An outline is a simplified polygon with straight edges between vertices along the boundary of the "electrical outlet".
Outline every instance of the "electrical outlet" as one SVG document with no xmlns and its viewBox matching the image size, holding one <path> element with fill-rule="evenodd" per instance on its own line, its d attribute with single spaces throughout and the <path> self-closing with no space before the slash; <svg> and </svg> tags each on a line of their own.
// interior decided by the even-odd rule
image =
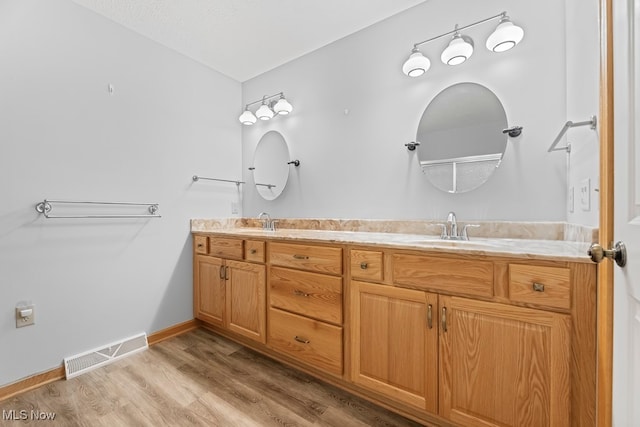
<svg viewBox="0 0 640 427">
<path fill-rule="evenodd" d="M 580 206 L 583 211 L 590 211 L 590 179 L 588 178 L 581 181 L 580 186 Z"/>
<path fill-rule="evenodd" d="M 35 305 L 31 304 L 32 305 L 20 305 L 16 306 L 16 328 L 18 328 L 35 324 Z"/>
<path fill-rule="evenodd" d="M 574 197 L 574 187 L 572 187 L 569 189 L 568 198 L 568 211 L 571 213 L 573 213 L 575 204 L 573 203 L 575 202 Z"/>
<path fill-rule="evenodd" d="M 235 202 L 231 202 L 231 214 L 237 215 L 238 213 L 239 215 L 239 203 Z"/>
</svg>

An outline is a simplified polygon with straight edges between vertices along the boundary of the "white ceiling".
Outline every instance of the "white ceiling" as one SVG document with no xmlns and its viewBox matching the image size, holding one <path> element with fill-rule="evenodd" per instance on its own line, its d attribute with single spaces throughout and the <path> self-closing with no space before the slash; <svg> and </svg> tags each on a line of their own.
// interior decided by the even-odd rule
<svg viewBox="0 0 640 427">
<path fill-rule="evenodd" d="M 177 51 L 214 69 L 242 83 L 249 79 L 427 0 L 72 0 L 77 3 L 159 43 Z"/>
</svg>

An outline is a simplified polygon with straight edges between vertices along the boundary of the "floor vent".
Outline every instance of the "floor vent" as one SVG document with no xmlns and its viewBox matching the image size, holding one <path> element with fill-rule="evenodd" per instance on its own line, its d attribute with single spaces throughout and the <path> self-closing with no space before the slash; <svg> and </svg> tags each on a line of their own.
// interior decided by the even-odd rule
<svg viewBox="0 0 640 427">
<path fill-rule="evenodd" d="M 148 344 L 146 332 L 93 350 L 66 358 L 64 360 L 66 378 L 70 379 L 84 373 L 113 362 L 127 356 L 132 355 L 148 348 Z"/>
</svg>

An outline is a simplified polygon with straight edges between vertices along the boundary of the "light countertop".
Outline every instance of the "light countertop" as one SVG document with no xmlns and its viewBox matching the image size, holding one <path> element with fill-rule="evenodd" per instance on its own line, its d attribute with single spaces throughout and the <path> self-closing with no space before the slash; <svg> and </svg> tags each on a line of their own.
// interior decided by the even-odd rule
<svg viewBox="0 0 640 427">
<path fill-rule="evenodd" d="M 562 261 L 575 262 L 592 262 L 586 253 L 591 243 L 561 240 L 545 240 L 514 238 L 495 238 L 471 237 L 469 241 L 442 240 L 439 236 L 420 234 L 325 230 L 295 229 L 279 229 L 275 231 L 268 231 L 255 227 L 233 227 L 228 227 L 207 229 L 203 228 L 192 228 L 192 233 L 236 236 L 244 238 L 258 238 L 267 240 L 274 239 L 295 241 L 299 240 L 329 243 L 376 246 L 399 249 L 426 250 L 430 252 L 470 254 L 485 256 L 500 256 L 512 258 Z"/>
</svg>

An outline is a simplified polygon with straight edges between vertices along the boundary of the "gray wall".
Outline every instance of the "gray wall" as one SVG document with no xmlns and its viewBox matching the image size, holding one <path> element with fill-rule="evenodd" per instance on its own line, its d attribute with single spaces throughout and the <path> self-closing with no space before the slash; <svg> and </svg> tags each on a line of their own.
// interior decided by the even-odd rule
<svg viewBox="0 0 640 427">
<path fill-rule="evenodd" d="M 567 63 L 566 75 L 567 95 L 567 107 L 566 120 L 577 122 L 589 120 L 592 115 L 599 115 L 599 17 L 599 6 L 598 1 L 566 0 L 566 13 Z M 586 126 L 571 128 L 559 146 L 571 144 L 571 154 L 560 152 L 552 153 L 569 161 L 567 191 L 574 194 L 573 212 L 568 202 L 568 214 L 567 218 L 569 222 L 597 227 L 599 220 L 599 125 L 595 131 Z M 589 209 L 585 210 L 581 203 L 580 187 L 586 179 L 590 180 Z M 565 122 L 555 125 L 557 133 Z"/>
<path fill-rule="evenodd" d="M 566 119 L 565 3 L 549 0 L 539 2 L 492 0 L 479 2 L 431 0 L 242 84 L 244 103 L 283 90 L 294 106 L 294 114 L 242 129 L 244 179 L 251 181 L 250 167 L 255 146 L 267 130 L 278 130 L 286 137 L 293 158 L 299 158 L 303 164 L 297 169 L 292 169 L 288 185 L 282 196 L 274 201 L 265 201 L 247 184 L 244 194 L 244 216 L 253 216 L 265 210 L 277 217 L 320 217 L 422 219 L 445 218 L 448 211 L 454 210 L 460 219 L 523 220 L 566 220 L 566 157 L 561 153 L 547 154 L 547 149 Z M 476 82 L 493 90 L 504 105 L 509 124 L 525 126 L 522 136 L 510 140 L 501 166 L 486 184 L 471 193 L 448 194 L 433 187 L 421 172 L 415 152 L 408 152 L 403 144 L 414 140 L 421 115 L 433 97 L 449 85 L 465 81 Z M 465 63 L 455 68 L 440 63 L 439 56 L 447 41 L 441 40 L 424 45 L 423 52 L 431 57 L 432 67 L 425 76 L 415 79 L 404 76 L 400 69 L 414 43 L 453 29 L 456 23 L 464 25 L 504 11 L 525 29 L 525 39 L 515 49 L 501 54 L 490 54 L 484 44 L 495 23 L 483 24 L 467 31 L 476 43 L 475 54 Z"/>
<path fill-rule="evenodd" d="M 229 216 L 232 202 L 240 202 L 236 185 L 191 182 L 192 174 L 238 179 L 241 166 L 241 135 L 235 112 L 227 107 L 240 103 L 240 84 L 103 18 L 67 0 L 0 0 L 0 386 L 61 364 L 63 358 L 144 331 L 150 333 L 192 318 L 192 270 L 189 218 Z M 35 203 L 44 199 L 158 202 L 162 218 L 148 220 L 46 220 L 34 211 Z M 36 304 L 36 326 L 15 329 L 14 304 L 27 299 Z M 111 96 L 106 89 L 110 83 L 116 90 Z"/>
</svg>

